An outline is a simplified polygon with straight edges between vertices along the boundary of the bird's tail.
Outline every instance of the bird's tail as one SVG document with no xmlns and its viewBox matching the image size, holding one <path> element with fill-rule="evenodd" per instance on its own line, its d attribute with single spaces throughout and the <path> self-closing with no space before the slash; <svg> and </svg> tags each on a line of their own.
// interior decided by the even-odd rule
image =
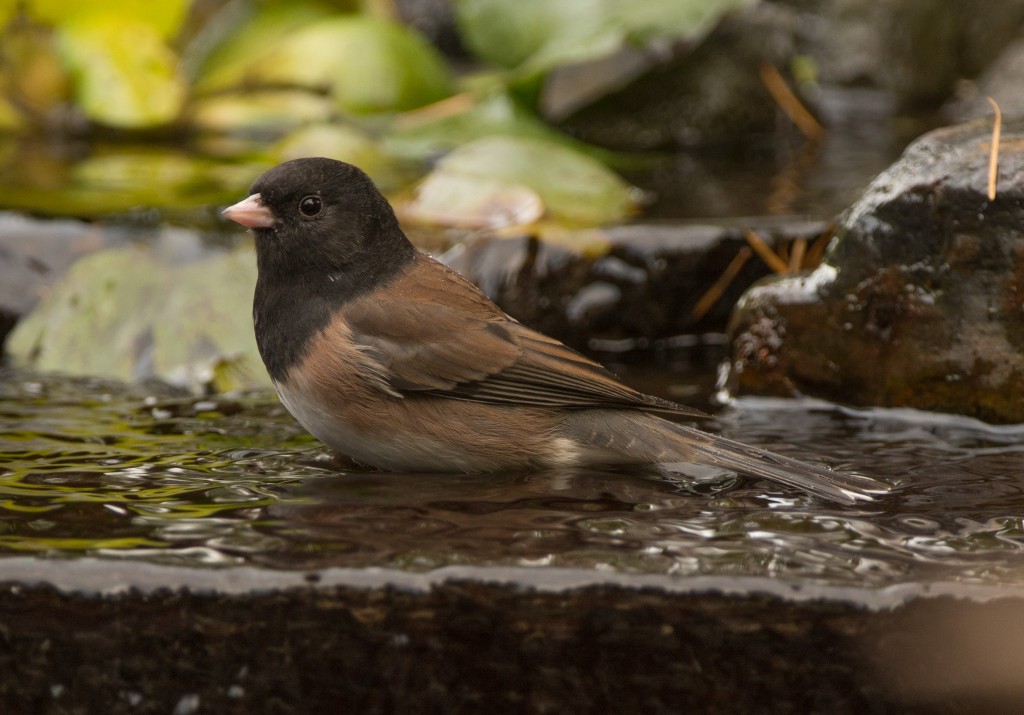
<svg viewBox="0 0 1024 715">
<path fill-rule="evenodd" d="M 668 423 L 694 440 L 691 447 L 696 454 L 695 461 L 769 479 L 779 483 L 791 486 L 830 500 L 848 504 L 872 500 L 873 496 L 889 492 L 888 485 L 869 477 L 857 474 L 835 471 L 826 467 L 812 464 L 672 423 Z"/>
<path fill-rule="evenodd" d="M 724 468 L 744 474 L 763 478 L 794 487 L 826 499 L 846 504 L 872 500 L 874 496 L 889 492 L 889 485 L 864 475 L 834 471 L 826 467 L 812 464 L 744 444 L 646 414 L 631 414 L 618 411 L 586 411 L 578 415 L 588 415 L 576 425 L 590 434 L 579 434 L 579 438 L 586 438 L 589 443 L 627 458 L 650 463 L 689 462 Z"/>
</svg>

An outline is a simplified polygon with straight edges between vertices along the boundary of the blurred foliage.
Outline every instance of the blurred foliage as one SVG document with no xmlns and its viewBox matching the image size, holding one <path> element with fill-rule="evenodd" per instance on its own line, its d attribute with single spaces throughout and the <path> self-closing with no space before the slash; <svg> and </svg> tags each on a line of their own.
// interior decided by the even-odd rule
<svg viewBox="0 0 1024 715">
<path fill-rule="evenodd" d="M 142 24 L 150 31 L 165 39 L 173 38 L 181 30 L 189 9 L 191 0 L 119 0 L 31 0 L 21 3 L 8 1 L 10 5 L 21 5 L 30 18 L 42 24 L 58 27 L 74 24 L 100 16 L 105 16 L 115 23 L 119 21 L 124 22 L 129 29 Z"/>
<path fill-rule="evenodd" d="M 478 64 L 457 67 L 410 27 L 401 24 L 390 0 L 16 0 L 0 0 L 0 193 L 4 207 L 43 213 L 94 217 L 144 206 L 158 208 L 216 202 L 243 191 L 258 170 L 285 159 L 314 154 L 331 156 L 361 165 L 388 189 L 398 189 L 440 156 L 455 151 L 429 178 L 414 215 L 459 225 L 490 225 L 495 216 L 480 218 L 481 206 L 530 217 L 539 207 L 549 218 L 574 223 L 617 221 L 634 209 L 628 188 L 603 165 L 613 156 L 571 139 L 543 120 L 535 103 L 536 89 L 547 74 L 565 65 L 600 59 L 627 45 L 700 38 L 725 12 L 751 3 L 745 0 L 452 0 L 456 29 Z M 20 137 L 32 134 L 52 154 L 25 174 Z M 445 211 L 430 211 L 422 197 L 448 197 Z"/>
<path fill-rule="evenodd" d="M 520 76 L 532 77 L 564 65 L 594 60 L 610 54 L 627 43 L 642 44 L 658 38 L 673 37 L 696 38 L 710 29 L 724 12 L 751 4 L 750 0 L 562 0 L 555 2 L 543 0 L 454 0 L 461 36 L 469 48 L 480 58 L 516 72 Z"/>
<path fill-rule="evenodd" d="M 177 147 L 158 144 L 95 144 L 87 155 L 71 163 L 46 152 L 47 147 L 37 142 L 17 145 L 8 154 L 0 153 L 0 183 L 3 204 L 36 214 L 73 216 L 98 220 L 107 215 L 142 210 L 156 210 L 185 217 L 210 204 L 225 204 L 233 200 L 256 176 L 272 164 L 268 161 L 224 161 L 210 156 L 191 156 Z"/>
<path fill-rule="evenodd" d="M 421 223 L 420 229 L 500 230 L 527 225 L 543 236 L 561 236 L 573 229 L 621 221 L 637 209 L 638 193 L 607 166 L 615 156 L 569 137 L 543 119 L 536 104 L 537 89 L 547 74 L 563 65 L 602 58 L 626 44 L 699 37 L 726 11 L 749 0 L 452 0 L 461 40 L 475 55 L 476 64 L 450 61 L 414 30 L 401 24 L 390 0 L 0 0 L 0 208 L 95 219 L 123 213 L 196 222 L 217 220 L 210 208 L 236 200 L 262 171 L 283 160 L 318 154 L 358 164 L 395 198 L 402 220 Z M 250 245 L 180 257 L 180 235 L 164 230 L 152 242 L 96 252 L 77 261 L 11 334 L 6 347 L 15 362 L 38 369 L 136 380 L 157 377 L 201 392 L 266 384 L 247 317 L 255 275 Z M 601 237 L 586 239 L 603 250 Z"/>
<path fill-rule="evenodd" d="M 144 127 L 170 123 L 178 117 L 184 104 L 187 85 L 177 69 L 177 58 L 154 27 L 141 21 L 114 16 L 98 15 L 82 15 L 74 21 L 62 22 L 55 35 L 58 54 L 69 74 L 74 88 L 74 99 L 81 111 L 92 121 L 114 127 Z"/>
<path fill-rule="evenodd" d="M 266 87 L 300 87 L 313 92 L 323 92 L 334 100 L 341 111 L 359 114 L 410 109 L 438 100 L 450 94 L 452 86 L 445 63 L 427 43 L 409 30 L 399 25 L 369 17 L 351 15 L 314 21 L 276 40 L 253 47 L 253 53 L 231 62 L 207 66 L 197 86 L 209 91 Z"/>
</svg>

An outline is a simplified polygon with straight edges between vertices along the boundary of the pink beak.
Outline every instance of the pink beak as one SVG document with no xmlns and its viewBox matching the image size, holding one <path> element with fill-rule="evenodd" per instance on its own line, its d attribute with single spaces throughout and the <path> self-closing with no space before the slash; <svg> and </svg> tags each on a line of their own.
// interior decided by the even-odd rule
<svg viewBox="0 0 1024 715">
<path fill-rule="evenodd" d="M 274 228 L 277 223 L 277 219 L 269 208 L 262 204 L 260 194 L 251 195 L 245 199 L 223 210 L 222 215 L 250 229 Z"/>
</svg>

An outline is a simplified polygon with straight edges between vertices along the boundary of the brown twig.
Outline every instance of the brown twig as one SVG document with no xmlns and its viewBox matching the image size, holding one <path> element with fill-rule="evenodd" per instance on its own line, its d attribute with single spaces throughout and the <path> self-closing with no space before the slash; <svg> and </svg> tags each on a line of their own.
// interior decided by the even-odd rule
<svg viewBox="0 0 1024 715">
<path fill-rule="evenodd" d="M 477 101 L 471 92 L 462 92 L 413 110 L 409 110 L 398 117 L 395 123 L 400 129 L 411 129 L 427 123 L 463 113 L 472 108 Z"/>
<path fill-rule="evenodd" d="M 823 231 L 811 244 L 806 254 L 803 262 L 806 267 L 811 268 L 817 267 L 822 261 L 825 252 L 834 235 L 834 227 L 830 226 L 827 230 Z"/>
<path fill-rule="evenodd" d="M 785 242 L 780 241 L 776 241 L 774 248 L 774 251 L 781 261 L 786 263 L 788 267 L 790 263 L 789 248 Z"/>
<path fill-rule="evenodd" d="M 988 197 L 989 201 L 993 201 L 996 196 L 998 173 L 999 145 L 1001 130 L 1001 111 L 997 102 L 991 97 L 986 98 L 993 108 L 995 113 L 993 127 L 989 162 L 988 185 Z"/>
<path fill-rule="evenodd" d="M 788 270 L 788 264 L 778 257 L 757 233 L 750 229 L 745 230 L 745 239 L 750 246 L 766 264 L 769 268 L 777 273 L 786 273 Z"/>
<path fill-rule="evenodd" d="M 691 319 L 695 322 L 704 317 L 707 313 L 718 301 L 752 255 L 751 249 L 743 246 L 737 253 L 719 277 L 707 290 L 695 304 L 690 312 Z"/>
<path fill-rule="evenodd" d="M 394 0 L 363 0 L 360 4 L 365 12 L 378 19 L 394 21 L 398 21 L 401 17 Z"/>
<path fill-rule="evenodd" d="M 788 262 L 788 267 L 789 271 L 796 271 L 802 269 L 807 247 L 807 240 L 804 238 L 798 238 L 793 241 Z"/>
<path fill-rule="evenodd" d="M 769 93 L 777 104 L 804 135 L 813 142 L 819 142 L 823 139 L 825 132 L 823 127 L 803 104 L 789 86 L 785 79 L 776 67 L 769 63 L 762 63 L 759 71 L 761 80 Z"/>
</svg>

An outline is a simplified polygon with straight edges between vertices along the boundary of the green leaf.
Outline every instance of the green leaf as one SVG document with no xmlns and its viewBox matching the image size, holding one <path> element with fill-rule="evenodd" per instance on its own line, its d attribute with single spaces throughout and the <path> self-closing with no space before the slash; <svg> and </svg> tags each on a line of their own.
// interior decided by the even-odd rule
<svg viewBox="0 0 1024 715">
<path fill-rule="evenodd" d="M 177 118 L 182 108 L 186 93 L 186 86 L 177 69 L 177 58 L 157 32 L 149 25 L 108 15 L 81 16 L 81 18 L 61 25 L 57 31 L 58 50 L 72 77 L 76 102 L 90 120 L 100 124 L 124 128 L 142 128 L 168 124 Z"/>
<path fill-rule="evenodd" d="M 330 93 L 341 110 L 354 113 L 368 113 L 405 110 L 439 100 L 451 92 L 451 81 L 444 61 L 419 35 L 400 25 L 364 16 L 343 16 L 316 21 L 287 34 L 278 40 L 253 48 L 254 54 L 229 66 L 221 67 L 215 76 L 202 83 L 205 90 L 247 86 L 292 86 Z"/>
<path fill-rule="evenodd" d="M 609 25 L 608 18 L 612 3 L 608 0 L 562 0 L 556 3 L 545 0 L 518 0 L 514 4 L 503 0 L 455 0 L 456 18 L 463 39 L 476 56 L 503 67 L 516 68 L 537 57 L 549 57 L 554 67 L 560 57 L 567 61 L 573 58 L 583 59 L 608 51 L 608 46 L 621 38 L 621 31 Z"/>
<path fill-rule="evenodd" d="M 468 103 L 465 110 L 436 118 L 424 117 L 417 111 L 398 118 L 383 142 L 388 151 L 402 157 L 419 160 L 450 151 L 473 140 L 495 135 L 530 137 L 568 144 L 572 144 L 573 140 L 557 131 L 503 92 L 493 92 L 479 101 L 467 95 Z"/>
<path fill-rule="evenodd" d="M 683 38 L 693 41 L 698 39 L 711 30 L 725 14 L 755 4 L 756 0 L 631 0 L 627 2 L 615 2 L 610 21 L 625 26 L 631 40 L 635 42 L 643 42 L 658 38 Z"/>
<path fill-rule="evenodd" d="M 116 17 L 128 26 L 144 25 L 164 39 L 171 38 L 179 32 L 185 20 L 191 0 L 28 0 L 25 4 L 29 14 L 38 21 L 58 27 L 78 22 L 87 17 L 98 16 Z"/>
<path fill-rule="evenodd" d="M 529 188 L 539 196 L 549 215 L 556 220 L 583 225 L 598 225 L 622 220 L 635 209 L 635 193 L 633 189 L 616 174 L 597 161 L 577 151 L 550 141 L 521 137 L 495 136 L 474 141 L 457 149 L 443 159 L 427 180 L 435 183 L 449 179 L 455 192 L 472 186 L 472 179 L 480 181 L 481 191 L 493 192 L 496 182 Z M 437 194 L 444 193 L 435 184 L 430 190 Z M 461 205 L 470 205 L 470 201 L 464 200 Z"/>
<path fill-rule="evenodd" d="M 754 0 L 561 0 L 555 3 L 548 0 L 456 0 L 456 18 L 463 40 L 478 57 L 503 67 L 516 70 L 522 79 L 544 73 L 556 67 L 598 59 L 614 52 L 626 41 L 647 42 L 656 38 L 695 39 L 707 31 L 728 11 L 752 4 Z"/>
<path fill-rule="evenodd" d="M 235 389 L 269 384 L 257 350 L 250 321 L 252 293 L 256 277 L 255 262 L 249 247 L 178 265 L 139 246 L 98 252 L 79 260 L 27 318 L 18 324 L 8 340 L 8 349 L 15 362 L 38 370 L 107 377 L 128 381 L 157 378 L 201 392 L 217 380 L 219 389 Z"/>
<path fill-rule="evenodd" d="M 0 0 L 0 30 L 15 14 L 19 5 L 19 0 Z"/>
<path fill-rule="evenodd" d="M 248 64 L 289 33 L 329 16 L 331 10 L 317 3 L 301 2 L 291 2 L 283 4 L 277 3 L 272 4 L 262 3 L 257 6 L 254 13 L 244 18 L 227 37 L 216 45 L 203 62 L 195 85 L 197 92 L 222 89 L 238 83 Z"/>
</svg>

